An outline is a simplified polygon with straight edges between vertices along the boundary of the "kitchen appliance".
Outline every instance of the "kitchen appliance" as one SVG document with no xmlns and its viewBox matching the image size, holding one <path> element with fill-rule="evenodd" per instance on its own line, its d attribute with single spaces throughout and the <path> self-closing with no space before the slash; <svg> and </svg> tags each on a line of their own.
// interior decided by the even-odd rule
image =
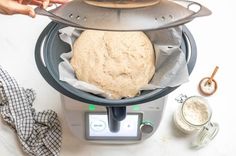
<svg viewBox="0 0 236 156">
<path fill-rule="evenodd" d="M 35 8 L 38 14 L 49 16 L 55 22 L 51 22 L 42 32 L 37 42 L 35 50 L 35 58 L 38 69 L 46 81 L 53 87 L 62 94 L 61 96 L 64 113 L 70 128 L 74 134 L 83 140 L 100 143 L 134 143 L 142 141 L 149 137 L 155 132 L 159 125 L 163 114 L 167 97 L 166 95 L 178 87 L 169 87 L 148 91 L 142 91 L 140 95 L 135 97 L 117 100 L 106 99 L 77 89 L 64 82 L 59 80 L 58 64 L 62 61 L 60 55 L 64 52 L 70 50 L 70 46 L 60 40 L 58 34 L 58 30 L 66 26 L 73 26 L 82 29 L 93 29 L 98 30 L 121 31 L 146 30 L 162 29 L 182 24 L 190 21 L 196 17 L 210 14 L 209 10 L 199 4 L 201 6 L 197 13 L 188 9 L 190 5 L 195 4 L 195 2 L 183 1 L 172 2 L 168 1 L 160 1 L 153 3 L 155 1 L 150 1 L 140 6 L 141 3 L 137 4 L 135 8 L 124 7 L 126 1 L 120 5 L 111 7 L 111 4 L 123 2 L 105 0 L 101 1 L 86 0 L 86 1 L 79 0 L 70 2 L 55 9 L 49 11 L 39 8 Z M 182 39 L 182 43 L 180 47 L 185 54 L 189 73 L 191 73 L 195 64 L 197 55 L 196 45 L 192 35 L 187 28 L 183 25 Z M 179 19 L 170 18 L 170 21 L 165 21 L 166 15 L 169 17 L 174 17 L 176 16 L 167 12 L 173 9 L 168 5 L 174 6 L 178 5 L 183 9 L 178 10 L 189 10 L 176 15 Z M 182 4 L 185 2 L 189 4 L 185 9 Z M 168 8 L 166 11 L 162 9 L 161 5 Z M 162 18 L 164 22 L 159 22 L 159 17 Z M 132 1 L 133 2 L 142 2 L 142 0 Z M 154 12 L 156 9 L 161 11 Z M 73 18 L 78 17 L 77 21 Z M 100 22 L 95 24 L 98 19 Z M 158 14 L 150 14 L 152 13 L 160 13 Z M 82 17 L 83 21 L 79 21 Z M 156 23 L 152 24 L 154 20 Z"/>
</svg>

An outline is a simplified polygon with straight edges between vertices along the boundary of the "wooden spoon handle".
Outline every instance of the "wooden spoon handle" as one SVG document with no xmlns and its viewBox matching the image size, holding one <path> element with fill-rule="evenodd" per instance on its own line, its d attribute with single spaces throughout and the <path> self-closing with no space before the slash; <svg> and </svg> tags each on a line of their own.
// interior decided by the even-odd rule
<svg viewBox="0 0 236 156">
<path fill-rule="evenodd" d="M 210 78 L 207 82 L 209 83 L 207 84 L 211 84 L 214 77 L 219 68 L 220 67 L 216 66 Z"/>
</svg>

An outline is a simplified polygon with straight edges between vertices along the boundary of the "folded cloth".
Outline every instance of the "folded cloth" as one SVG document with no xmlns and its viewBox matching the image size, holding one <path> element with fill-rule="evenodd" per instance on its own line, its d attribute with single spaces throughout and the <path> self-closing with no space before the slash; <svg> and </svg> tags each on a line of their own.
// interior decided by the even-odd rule
<svg viewBox="0 0 236 156">
<path fill-rule="evenodd" d="M 31 156 L 58 156 L 60 151 L 62 137 L 61 126 L 56 113 L 54 111 L 50 110 L 45 111 L 36 113 L 34 109 L 32 108 L 32 104 L 35 98 L 35 92 L 31 89 L 25 89 L 19 86 L 15 79 L 13 78 L 4 70 L 0 67 L 0 113 L 4 121 L 14 129 L 23 148 L 23 150 Z"/>
</svg>

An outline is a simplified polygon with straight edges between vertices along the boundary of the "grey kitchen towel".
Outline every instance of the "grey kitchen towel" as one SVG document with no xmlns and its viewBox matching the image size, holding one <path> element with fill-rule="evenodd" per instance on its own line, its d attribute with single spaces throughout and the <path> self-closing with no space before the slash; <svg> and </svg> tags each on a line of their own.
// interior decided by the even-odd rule
<svg viewBox="0 0 236 156">
<path fill-rule="evenodd" d="M 15 79 L 13 78 L 4 70 L 0 67 L 0 113 L 3 119 L 10 127 L 14 129 L 21 144 L 23 148 L 23 150 L 31 156 L 58 156 L 60 151 L 61 146 L 62 134 L 60 122 L 58 119 L 57 115 L 54 111 L 50 110 L 45 111 L 36 113 L 35 109 L 31 107 L 35 98 L 35 92 L 31 89 L 25 89 L 19 86 Z"/>
</svg>

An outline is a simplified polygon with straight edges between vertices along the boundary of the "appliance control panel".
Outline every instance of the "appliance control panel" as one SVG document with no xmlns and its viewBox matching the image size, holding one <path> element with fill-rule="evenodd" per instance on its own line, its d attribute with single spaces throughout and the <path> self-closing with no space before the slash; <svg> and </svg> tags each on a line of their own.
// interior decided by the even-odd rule
<svg viewBox="0 0 236 156">
<path fill-rule="evenodd" d="M 160 123 L 163 113 L 165 105 L 167 98 L 165 97 L 160 98 L 153 101 L 138 105 L 127 106 L 127 113 L 126 117 L 120 124 L 120 130 L 115 133 L 109 131 L 106 108 L 107 107 L 90 104 L 85 103 L 78 101 L 72 99 L 62 95 L 62 105 L 65 117 L 71 131 L 76 136 L 81 140 L 90 142 L 94 143 L 109 144 L 128 144 L 140 142 L 150 137 L 154 134 L 158 127 Z"/>
<path fill-rule="evenodd" d="M 119 131 L 114 133 L 109 130 L 108 123 L 108 119 L 106 114 L 105 113 L 107 112 L 102 113 L 92 112 L 94 113 L 88 112 L 85 115 L 86 122 L 85 123 L 85 129 L 86 139 L 91 140 L 140 140 L 141 138 L 140 127 L 142 119 L 142 113 L 128 113 L 126 117 L 123 121 L 120 122 L 120 129 Z"/>
</svg>

